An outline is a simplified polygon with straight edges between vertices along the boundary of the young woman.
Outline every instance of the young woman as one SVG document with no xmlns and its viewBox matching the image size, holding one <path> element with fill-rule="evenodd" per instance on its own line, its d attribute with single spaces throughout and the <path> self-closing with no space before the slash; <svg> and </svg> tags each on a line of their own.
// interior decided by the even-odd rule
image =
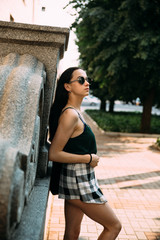
<svg viewBox="0 0 160 240">
<path fill-rule="evenodd" d="M 65 229 L 64 240 L 77 240 L 80 232 L 81 222 L 84 214 L 103 226 L 104 228 L 98 239 L 99 240 L 115 240 L 121 229 L 121 224 L 112 210 L 109 206 L 105 198 L 98 185 L 94 172 L 94 167 L 98 166 L 99 158 L 97 154 L 96 144 L 94 135 L 91 129 L 85 122 L 80 113 L 80 108 L 83 98 L 89 94 L 89 90 L 90 80 L 82 69 L 75 67 L 74 68 L 70 68 L 63 72 L 58 82 L 55 99 L 51 109 L 49 125 L 51 146 L 49 152 L 49 160 L 63 163 L 60 177 L 59 198 L 65 199 Z"/>
</svg>

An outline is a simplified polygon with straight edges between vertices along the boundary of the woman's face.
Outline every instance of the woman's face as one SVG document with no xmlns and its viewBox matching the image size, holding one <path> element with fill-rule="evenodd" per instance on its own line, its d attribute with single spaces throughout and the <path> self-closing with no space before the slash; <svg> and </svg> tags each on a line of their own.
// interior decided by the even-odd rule
<svg viewBox="0 0 160 240">
<path fill-rule="evenodd" d="M 87 80 L 87 76 L 85 71 L 81 69 L 80 69 L 73 71 L 72 78 L 71 78 L 69 83 L 70 91 L 70 92 L 75 94 L 80 95 L 83 97 L 87 96 L 89 93 L 89 84 Z"/>
</svg>

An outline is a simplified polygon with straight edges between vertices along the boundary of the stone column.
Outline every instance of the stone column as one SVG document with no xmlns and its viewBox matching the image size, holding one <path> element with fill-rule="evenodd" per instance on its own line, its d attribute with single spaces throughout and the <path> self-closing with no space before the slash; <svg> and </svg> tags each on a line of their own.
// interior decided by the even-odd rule
<svg viewBox="0 0 160 240">
<path fill-rule="evenodd" d="M 48 195 L 49 179 L 46 175 L 48 163 L 48 153 L 45 144 L 47 136 L 47 132 L 49 113 L 54 94 L 57 66 L 58 62 L 63 56 L 64 52 L 67 48 L 69 35 L 69 29 L 61 28 L 25 24 L 5 22 L 0 21 L 0 26 L 0 239 L 27 239 L 34 240 L 43 238 L 44 221 Z M 41 179 L 38 177 L 46 177 Z"/>
</svg>

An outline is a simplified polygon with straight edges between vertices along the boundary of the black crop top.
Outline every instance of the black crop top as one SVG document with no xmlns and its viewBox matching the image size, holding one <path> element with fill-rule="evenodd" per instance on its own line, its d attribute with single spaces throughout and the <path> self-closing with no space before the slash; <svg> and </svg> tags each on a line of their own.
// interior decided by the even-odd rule
<svg viewBox="0 0 160 240">
<path fill-rule="evenodd" d="M 83 120 L 80 114 L 76 111 L 77 110 L 71 107 L 69 107 L 67 108 L 65 108 L 62 113 L 67 109 L 70 108 L 75 110 L 78 114 L 79 117 L 84 124 L 84 132 L 79 135 L 75 137 L 69 139 L 63 150 L 66 152 L 77 154 L 89 154 L 93 153 L 95 154 L 97 153 L 97 149 L 96 142 L 94 134 L 91 129 Z"/>
</svg>

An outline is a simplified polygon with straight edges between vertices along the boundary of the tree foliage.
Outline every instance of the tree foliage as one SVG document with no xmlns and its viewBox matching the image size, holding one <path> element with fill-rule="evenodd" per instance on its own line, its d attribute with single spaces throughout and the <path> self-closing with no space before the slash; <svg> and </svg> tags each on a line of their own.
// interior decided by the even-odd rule
<svg viewBox="0 0 160 240">
<path fill-rule="evenodd" d="M 160 0 L 86 0 L 80 1 L 69 1 L 78 12 L 78 16 L 72 27 L 74 27 L 77 37 L 77 44 L 79 48 L 80 56 L 80 62 L 82 66 L 94 79 L 95 83 L 93 87 L 94 94 L 104 101 L 107 99 L 120 99 L 126 101 L 131 101 L 139 96 L 144 106 L 141 129 L 144 133 L 149 131 L 152 104 L 160 104 L 160 56 Z"/>
</svg>

